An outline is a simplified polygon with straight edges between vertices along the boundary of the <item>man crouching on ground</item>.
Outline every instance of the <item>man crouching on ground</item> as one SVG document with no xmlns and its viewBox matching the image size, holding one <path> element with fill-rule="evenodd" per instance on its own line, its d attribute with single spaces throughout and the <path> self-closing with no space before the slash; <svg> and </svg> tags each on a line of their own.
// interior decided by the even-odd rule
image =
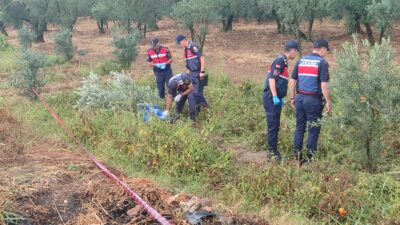
<svg viewBox="0 0 400 225">
<path fill-rule="evenodd" d="M 188 99 L 189 106 L 190 119 L 194 121 L 196 117 L 197 112 L 196 111 L 196 96 L 195 94 L 198 87 L 198 81 L 185 73 L 180 74 L 176 75 L 169 80 L 168 85 L 168 95 L 166 99 L 166 109 L 163 114 L 164 117 L 168 116 L 172 101 L 176 101 L 176 112 L 178 115 L 181 114 L 186 101 Z"/>
</svg>

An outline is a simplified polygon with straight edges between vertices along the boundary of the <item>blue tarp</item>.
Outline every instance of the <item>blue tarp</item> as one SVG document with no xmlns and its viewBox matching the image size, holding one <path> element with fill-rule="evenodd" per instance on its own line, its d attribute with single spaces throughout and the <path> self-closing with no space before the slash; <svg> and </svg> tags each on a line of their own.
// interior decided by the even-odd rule
<svg viewBox="0 0 400 225">
<path fill-rule="evenodd" d="M 153 105 L 145 103 L 143 104 L 138 104 L 139 108 L 143 114 L 143 118 L 145 122 L 147 122 L 151 121 L 152 117 L 155 116 L 160 119 L 165 121 L 166 117 L 167 116 L 163 116 L 163 112 L 158 105 Z"/>
</svg>

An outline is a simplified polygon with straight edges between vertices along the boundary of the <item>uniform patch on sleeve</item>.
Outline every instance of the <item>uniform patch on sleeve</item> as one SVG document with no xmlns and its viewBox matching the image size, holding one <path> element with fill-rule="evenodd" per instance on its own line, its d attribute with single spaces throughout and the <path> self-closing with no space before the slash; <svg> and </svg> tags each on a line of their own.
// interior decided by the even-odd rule
<svg viewBox="0 0 400 225">
<path fill-rule="evenodd" d="M 276 64 L 276 68 L 280 69 L 281 67 L 281 65 L 280 64 Z"/>
<path fill-rule="evenodd" d="M 196 46 L 193 46 L 193 50 L 194 52 L 198 52 L 199 50 L 200 49 Z"/>
</svg>

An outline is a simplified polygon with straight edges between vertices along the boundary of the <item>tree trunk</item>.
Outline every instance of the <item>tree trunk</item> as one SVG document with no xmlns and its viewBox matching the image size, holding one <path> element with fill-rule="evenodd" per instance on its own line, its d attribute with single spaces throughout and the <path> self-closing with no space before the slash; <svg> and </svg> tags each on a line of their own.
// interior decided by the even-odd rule
<svg viewBox="0 0 400 225">
<path fill-rule="evenodd" d="M 374 38 L 372 29 L 369 23 L 364 23 L 367 33 L 368 39 L 371 45 L 375 45 L 375 40 Z"/>
<path fill-rule="evenodd" d="M 145 23 L 143 29 L 143 37 L 146 38 L 147 28 L 147 23 Z"/>
<path fill-rule="evenodd" d="M 277 25 L 277 29 L 278 33 L 285 33 L 285 25 L 283 24 L 282 23 L 278 15 L 274 9 L 272 12 L 272 14 L 275 20 Z"/>
<path fill-rule="evenodd" d="M 99 32 L 99 34 L 105 34 L 104 26 L 104 22 L 101 18 L 100 20 L 97 20 L 97 24 Z"/>
<path fill-rule="evenodd" d="M 45 22 L 38 22 L 38 24 L 33 25 L 36 35 L 36 37 L 35 42 L 37 43 L 41 43 L 45 42 L 44 37 L 44 33 L 47 28 L 47 23 Z"/>
<path fill-rule="evenodd" d="M 75 17 L 72 23 L 72 25 L 71 23 L 69 28 L 72 32 L 73 30 L 75 25 L 78 18 L 76 17 Z M 46 28 L 47 30 L 47 25 Z"/>
<path fill-rule="evenodd" d="M 306 33 L 308 33 L 307 37 L 308 36 L 307 38 L 310 42 L 311 41 L 313 40 L 312 36 L 312 32 L 314 21 L 314 17 L 308 21 L 308 32 Z"/>
<path fill-rule="evenodd" d="M 200 45 L 199 48 L 200 46 L 200 51 L 203 51 L 204 44 L 206 39 L 206 34 L 202 34 L 204 35 L 201 35 L 200 40 Z"/>
<path fill-rule="evenodd" d="M 301 32 L 299 24 L 297 22 L 296 27 L 296 38 L 298 43 L 299 49 L 300 50 L 299 53 L 299 58 L 303 57 L 302 56 L 302 49 L 301 45 L 302 33 L 304 34 L 305 33 Z"/>
<path fill-rule="evenodd" d="M 196 33 L 194 27 L 195 26 L 190 25 L 189 28 L 191 36 L 191 39 L 196 42 L 197 41 L 196 38 L 197 40 Z"/>
<path fill-rule="evenodd" d="M 0 21 L 0 32 L 6 36 L 8 36 L 8 34 L 6 30 L 6 26 L 4 22 Z"/>
<path fill-rule="evenodd" d="M 223 24 L 223 32 L 225 32 L 232 31 L 233 27 L 233 22 L 234 16 L 230 14 L 231 15 L 227 15 L 226 18 L 225 18 L 222 20 Z"/>
<path fill-rule="evenodd" d="M 356 23 L 354 28 L 356 33 L 359 34 L 363 33 L 362 32 L 361 25 L 358 18 L 357 20 L 356 18 Z"/>
<path fill-rule="evenodd" d="M 127 33 L 130 34 L 131 32 L 131 21 L 129 18 L 127 21 L 126 27 L 127 25 L 126 30 L 127 28 Z"/>
<path fill-rule="evenodd" d="M 382 39 L 384 38 L 385 32 L 385 28 L 381 28 L 379 38 L 379 44 L 382 44 Z"/>
<path fill-rule="evenodd" d="M 41 33 L 39 33 L 37 34 L 35 42 L 38 43 L 44 43 L 45 42 L 44 37 L 44 35 L 42 31 Z"/>
</svg>

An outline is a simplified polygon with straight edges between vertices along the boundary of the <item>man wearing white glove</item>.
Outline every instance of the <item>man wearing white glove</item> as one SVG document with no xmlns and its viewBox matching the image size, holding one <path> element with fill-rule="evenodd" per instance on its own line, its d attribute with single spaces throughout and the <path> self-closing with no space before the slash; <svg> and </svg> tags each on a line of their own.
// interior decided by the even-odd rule
<svg viewBox="0 0 400 225">
<path fill-rule="evenodd" d="M 180 74 L 176 75 L 169 80 L 168 85 L 168 95 L 166 99 L 166 111 L 164 111 L 163 116 L 168 116 L 170 108 L 172 101 L 176 101 L 176 110 L 177 114 L 181 113 L 187 99 L 189 103 L 189 107 L 190 119 L 195 120 L 196 114 L 196 99 L 195 92 L 198 87 L 198 83 L 197 79 L 192 79 L 189 75 L 185 73 Z"/>
</svg>

